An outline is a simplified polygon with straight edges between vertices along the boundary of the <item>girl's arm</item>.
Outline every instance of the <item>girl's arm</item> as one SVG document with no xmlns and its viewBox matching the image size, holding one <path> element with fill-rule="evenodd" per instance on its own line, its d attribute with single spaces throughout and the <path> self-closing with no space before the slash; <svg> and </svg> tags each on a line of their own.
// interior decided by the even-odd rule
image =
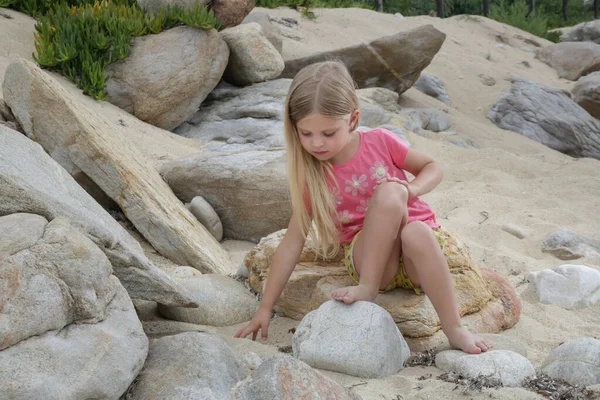
<svg viewBox="0 0 600 400">
<path fill-rule="evenodd" d="M 305 240 L 302 236 L 301 231 L 294 216 L 292 216 L 286 233 L 277 248 L 275 253 L 272 258 L 271 265 L 264 290 L 262 299 L 258 310 L 249 324 L 236 333 L 235 337 L 240 338 L 244 338 L 252 333 L 252 340 L 255 340 L 258 332 L 260 329 L 263 341 L 268 340 L 268 328 L 270 323 L 271 313 L 275 303 L 281 294 L 294 269 L 303 249 Z"/>
<path fill-rule="evenodd" d="M 443 171 L 440 164 L 427 155 L 411 148 L 410 148 L 407 153 L 403 168 L 404 169 L 416 177 L 408 184 L 409 197 L 414 197 L 423 195 L 429 192 L 439 184 L 443 177 Z"/>
</svg>

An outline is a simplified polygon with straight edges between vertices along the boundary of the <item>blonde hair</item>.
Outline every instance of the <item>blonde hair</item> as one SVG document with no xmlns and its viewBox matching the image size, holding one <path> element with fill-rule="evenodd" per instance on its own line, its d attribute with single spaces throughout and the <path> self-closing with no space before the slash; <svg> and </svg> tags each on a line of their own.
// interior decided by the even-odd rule
<svg viewBox="0 0 600 400">
<path fill-rule="evenodd" d="M 354 82 L 345 66 L 338 62 L 329 61 L 310 65 L 299 71 L 293 80 L 286 98 L 284 124 L 288 161 L 288 173 L 293 211 L 304 238 L 311 236 L 313 250 L 321 257 L 327 259 L 335 258 L 339 251 L 339 219 L 336 212 L 335 199 L 330 191 L 326 176 L 334 177 L 331 163 L 319 161 L 302 147 L 296 123 L 315 112 L 326 117 L 347 119 L 359 106 Z M 306 207 L 305 199 L 310 201 L 310 210 Z M 350 130 L 356 130 L 355 125 Z"/>
</svg>

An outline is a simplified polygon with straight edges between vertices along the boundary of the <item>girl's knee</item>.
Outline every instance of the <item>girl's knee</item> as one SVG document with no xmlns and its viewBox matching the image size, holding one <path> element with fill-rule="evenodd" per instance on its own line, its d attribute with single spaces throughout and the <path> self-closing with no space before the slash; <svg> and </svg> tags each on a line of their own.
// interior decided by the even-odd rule
<svg viewBox="0 0 600 400">
<path fill-rule="evenodd" d="M 430 226 L 421 221 L 413 221 L 404 227 L 401 232 L 402 249 L 403 253 L 408 254 L 413 252 L 426 251 L 430 250 L 433 245 L 437 245 L 437 242 Z"/>
<path fill-rule="evenodd" d="M 392 211 L 402 211 L 407 209 L 408 191 L 404 185 L 394 182 L 384 182 L 377 187 L 369 205 L 371 207 L 383 208 Z"/>
</svg>

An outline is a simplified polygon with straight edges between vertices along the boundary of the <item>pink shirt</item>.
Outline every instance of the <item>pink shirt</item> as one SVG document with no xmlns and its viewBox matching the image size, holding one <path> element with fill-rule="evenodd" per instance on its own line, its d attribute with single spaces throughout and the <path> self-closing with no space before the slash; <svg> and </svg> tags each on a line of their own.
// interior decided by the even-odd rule
<svg viewBox="0 0 600 400">
<path fill-rule="evenodd" d="M 333 171 L 338 184 L 338 188 L 330 180 L 330 190 L 335 198 L 338 214 L 342 225 L 339 238 L 341 243 L 351 242 L 355 234 L 362 229 L 369 201 L 373 194 L 377 181 L 385 177 L 394 177 L 404 180 L 408 180 L 403 168 L 409 147 L 392 133 L 384 129 L 375 129 L 370 131 L 360 132 L 360 144 L 357 152 L 352 159 L 344 164 L 333 167 Z M 424 222 L 433 228 L 439 227 L 433 212 L 427 203 L 416 197 L 408 201 L 409 223 L 416 220 Z"/>
</svg>

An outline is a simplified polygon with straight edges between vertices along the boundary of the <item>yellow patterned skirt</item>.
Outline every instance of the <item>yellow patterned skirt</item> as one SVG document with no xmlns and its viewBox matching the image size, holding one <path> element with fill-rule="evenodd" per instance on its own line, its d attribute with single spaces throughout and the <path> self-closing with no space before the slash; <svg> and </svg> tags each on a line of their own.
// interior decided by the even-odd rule
<svg viewBox="0 0 600 400">
<path fill-rule="evenodd" d="M 396 288 L 411 289 L 418 295 L 424 294 L 421 288 L 415 287 L 406 274 L 405 266 L 402 254 L 399 259 L 399 267 L 395 276 L 384 290 L 380 290 L 380 293 L 387 292 Z M 351 243 L 343 243 L 342 246 L 344 250 L 344 265 L 349 273 L 356 282 L 359 282 L 359 277 L 354 266 L 353 257 L 353 248 L 360 232 L 360 230 L 354 237 Z M 438 228 L 432 228 L 438 242 L 442 248 L 448 236 L 447 232 Z"/>
</svg>

